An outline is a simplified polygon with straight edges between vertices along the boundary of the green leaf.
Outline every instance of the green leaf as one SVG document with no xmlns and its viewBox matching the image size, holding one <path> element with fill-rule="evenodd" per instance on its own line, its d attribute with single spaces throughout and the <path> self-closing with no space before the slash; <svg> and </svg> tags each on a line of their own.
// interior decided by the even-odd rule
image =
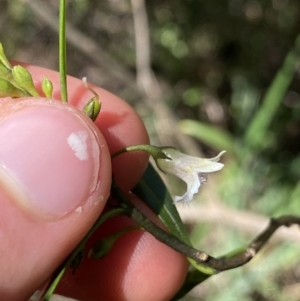
<svg viewBox="0 0 300 301">
<path fill-rule="evenodd" d="M 204 281 L 208 278 L 210 277 L 210 275 L 204 274 L 196 270 L 192 271 L 191 271 L 188 273 L 184 283 L 180 289 L 176 294 L 170 301 L 173 301 L 180 300 L 196 286 Z"/>
<path fill-rule="evenodd" d="M 173 203 L 173 200 L 168 191 L 165 185 L 160 177 L 151 164 L 149 164 L 145 173 L 140 181 L 134 189 L 133 192 L 147 203 L 158 216 L 170 232 L 175 236 L 180 239 L 187 244 L 191 245 L 188 235 L 175 206 Z"/>
<path fill-rule="evenodd" d="M 164 183 L 156 171 L 150 163 L 147 169 L 142 178 L 138 184 L 133 190 L 133 192 L 148 204 L 157 215 L 171 233 L 185 243 L 191 246 L 191 243 L 184 225 L 173 202 L 173 200 L 168 191 Z M 193 259 L 188 258 L 189 261 L 193 266 L 200 274 L 211 275 L 216 271 L 203 265 L 196 263 Z"/>
<path fill-rule="evenodd" d="M 300 36 L 298 36 L 295 43 L 295 47 L 288 53 L 284 61 L 282 67 L 278 71 L 263 99 L 262 104 L 252 120 L 245 135 L 245 139 L 248 144 L 249 145 L 257 149 L 261 149 L 265 145 L 264 140 L 267 133 L 268 128 L 273 120 L 275 115 L 278 111 L 291 82 L 297 69 L 299 65 L 300 59 Z"/>
<path fill-rule="evenodd" d="M 149 164 L 147 170 L 138 184 L 134 189 L 133 192 L 147 203 L 158 216 L 172 234 L 183 241 L 187 244 L 191 245 L 190 240 L 176 208 L 170 195 L 164 183 L 156 171 L 151 164 Z M 214 270 L 203 265 L 197 263 L 189 258 L 187 259 L 195 269 L 188 274 L 182 287 L 176 296 L 171 300 L 178 300 L 180 295 L 181 298 L 194 287 L 215 273 Z"/>
<path fill-rule="evenodd" d="M 235 140 L 229 133 L 225 131 L 210 125 L 202 123 L 197 121 L 186 119 L 179 122 L 179 127 L 182 132 L 191 136 L 197 139 L 206 144 L 214 149 L 221 151 L 221 150 L 225 150 L 229 153 L 234 154 L 235 150 L 234 149 Z"/>
</svg>

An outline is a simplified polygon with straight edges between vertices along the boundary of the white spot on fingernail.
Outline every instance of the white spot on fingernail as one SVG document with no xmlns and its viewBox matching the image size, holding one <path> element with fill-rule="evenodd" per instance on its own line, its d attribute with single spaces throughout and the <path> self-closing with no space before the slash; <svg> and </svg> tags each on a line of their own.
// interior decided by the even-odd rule
<svg viewBox="0 0 300 301">
<path fill-rule="evenodd" d="M 75 211 L 75 212 L 80 213 L 82 212 L 82 206 L 78 207 Z"/>
<path fill-rule="evenodd" d="M 75 155 L 79 160 L 83 161 L 88 159 L 87 146 L 86 140 L 88 135 L 87 136 L 87 132 L 83 131 L 81 131 L 79 132 L 70 134 L 70 135 L 67 139 L 67 141 L 72 150 L 74 151 Z"/>
</svg>

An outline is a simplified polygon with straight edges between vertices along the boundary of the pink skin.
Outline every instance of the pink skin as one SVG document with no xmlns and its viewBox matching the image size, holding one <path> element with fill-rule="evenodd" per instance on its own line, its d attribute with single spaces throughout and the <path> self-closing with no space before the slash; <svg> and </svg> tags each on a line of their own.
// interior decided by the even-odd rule
<svg viewBox="0 0 300 301">
<path fill-rule="evenodd" d="M 133 300 L 154 301 L 162 300 L 169 301 L 182 284 L 188 268 L 186 259 L 181 255 L 158 241 L 150 233 L 140 230 L 136 230 L 126 234 L 117 241 L 107 256 L 100 260 L 90 260 L 85 257 L 80 267 L 73 276 L 71 270 L 68 271 L 59 288 L 57 293 L 82 300 L 94 301 L 103 300 L 129 301 Z M 106 222 L 92 237 L 87 246 L 87 252 L 98 239 L 113 233 L 116 231 L 134 224 L 128 217 L 118 217 Z M 135 196 L 131 195 L 132 200 L 145 214 L 159 225 L 161 225 L 158 219 L 151 210 Z"/>
<path fill-rule="evenodd" d="M 145 153 L 133 153 L 120 156 L 111 163 L 110 154 L 125 146 L 148 143 L 148 137 L 142 122 L 131 107 L 114 95 L 102 89 L 92 86 L 100 97 L 102 104 L 101 114 L 94 124 L 80 112 L 72 107 L 58 101 L 50 102 L 44 99 L 36 99 L 0 100 L 0 137 L 2 148 L 0 152 L 0 235 L 1 239 L 0 252 L 0 300 L 25 301 L 48 278 L 84 235 L 102 211 L 109 195 L 112 169 L 117 181 L 124 191 L 130 190 L 138 181 L 145 169 L 148 158 Z M 158 241 L 148 233 L 138 230 L 127 234 L 121 238 L 108 256 L 100 261 L 85 260 L 74 276 L 68 272 L 57 292 L 71 297 L 89 301 L 98 300 L 168 300 L 177 291 L 184 279 L 187 269 L 187 263 L 184 257 Z M 93 95 L 83 87 L 81 80 L 68 77 L 69 102 L 80 109 Z M 35 83 L 39 86 L 43 77 L 47 76 L 54 84 L 54 99 L 60 99 L 58 72 L 32 66 L 26 66 L 32 74 Z M 128 218 L 121 217 L 107 222 L 94 236 L 88 246 L 96 239 L 132 223 Z M 85 149 L 77 148 L 76 139 L 81 139 L 82 135 L 77 133 L 83 133 Z M 72 133 L 76 134 L 75 145 L 66 143 Z M 151 215 L 150 210 L 132 196 L 143 208 L 146 214 Z"/>
</svg>

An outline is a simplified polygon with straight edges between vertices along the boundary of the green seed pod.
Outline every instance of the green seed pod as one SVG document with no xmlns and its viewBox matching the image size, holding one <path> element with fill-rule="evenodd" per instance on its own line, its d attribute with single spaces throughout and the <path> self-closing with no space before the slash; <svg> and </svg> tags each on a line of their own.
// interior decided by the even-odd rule
<svg viewBox="0 0 300 301">
<path fill-rule="evenodd" d="M 26 92 L 21 90 L 17 88 L 8 81 L 4 79 L 0 78 L 0 97 L 10 97 L 15 98 L 20 97 L 27 96 Z"/>
<path fill-rule="evenodd" d="M 20 88 L 28 92 L 31 96 L 38 97 L 40 96 L 36 89 L 35 89 L 31 75 L 27 69 L 21 66 L 14 66 L 12 70 L 12 74 L 14 79 L 18 86 L 22 87 Z"/>
<path fill-rule="evenodd" d="M 2 65 L 0 61 L 0 76 L 3 78 L 8 79 L 12 77 L 11 72 L 12 71 L 8 69 L 3 65 Z"/>
<path fill-rule="evenodd" d="M 92 93 L 94 94 L 94 97 L 90 99 L 90 101 L 84 106 L 83 111 L 86 114 L 94 121 L 96 120 L 100 112 L 101 106 L 101 102 L 99 102 L 99 97 L 97 93 L 91 88 L 90 88 L 88 84 L 85 76 L 82 80 L 85 87 L 87 89 Z"/>
<path fill-rule="evenodd" d="M 83 111 L 86 114 L 94 121 L 96 120 L 100 112 L 101 107 L 101 103 L 98 101 L 98 97 L 94 97 L 84 106 Z"/>
</svg>

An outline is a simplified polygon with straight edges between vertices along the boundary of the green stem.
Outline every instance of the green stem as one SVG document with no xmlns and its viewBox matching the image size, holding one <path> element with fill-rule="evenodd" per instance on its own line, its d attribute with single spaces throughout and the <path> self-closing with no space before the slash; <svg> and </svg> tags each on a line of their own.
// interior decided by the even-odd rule
<svg viewBox="0 0 300 301">
<path fill-rule="evenodd" d="M 140 145 L 135 145 L 123 148 L 124 149 L 121 149 L 112 155 L 112 159 L 113 159 L 119 155 L 120 155 L 127 152 L 136 151 L 143 151 L 147 152 L 155 159 L 170 159 L 161 151 L 166 148 L 170 148 L 174 149 L 174 147 L 169 146 L 163 147 L 159 147 L 151 145 L 146 144 L 142 144 Z"/>
<path fill-rule="evenodd" d="M 67 81 L 66 76 L 67 78 L 66 57 L 66 0 L 60 0 L 60 4 L 59 23 L 60 23 L 59 27 L 59 66 L 60 80 L 61 94 L 61 98 L 63 102 L 68 102 L 67 87 Z"/>
<path fill-rule="evenodd" d="M 71 265 L 72 261 L 76 258 L 77 254 L 82 251 L 87 241 L 91 236 L 99 227 L 102 224 L 107 220 L 115 216 L 122 215 L 126 215 L 130 214 L 128 209 L 121 208 L 117 208 L 109 211 L 99 217 L 92 227 L 86 235 L 76 247 L 67 259 L 63 264 L 57 273 L 54 280 L 52 281 L 43 298 L 43 301 L 49 301 L 50 298 L 64 274 L 67 268 Z"/>
<path fill-rule="evenodd" d="M 50 287 L 47 290 L 43 298 L 43 301 L 48 301 L 54 292 L 54 291 L 59 283 L 64 274 L 66 270 L 66 266 L 64 264 L 64 267 L 59 270 L 58 273 L 59 274 L 56 274 L 54 279 L 51 283 Z"/>
</svg>

